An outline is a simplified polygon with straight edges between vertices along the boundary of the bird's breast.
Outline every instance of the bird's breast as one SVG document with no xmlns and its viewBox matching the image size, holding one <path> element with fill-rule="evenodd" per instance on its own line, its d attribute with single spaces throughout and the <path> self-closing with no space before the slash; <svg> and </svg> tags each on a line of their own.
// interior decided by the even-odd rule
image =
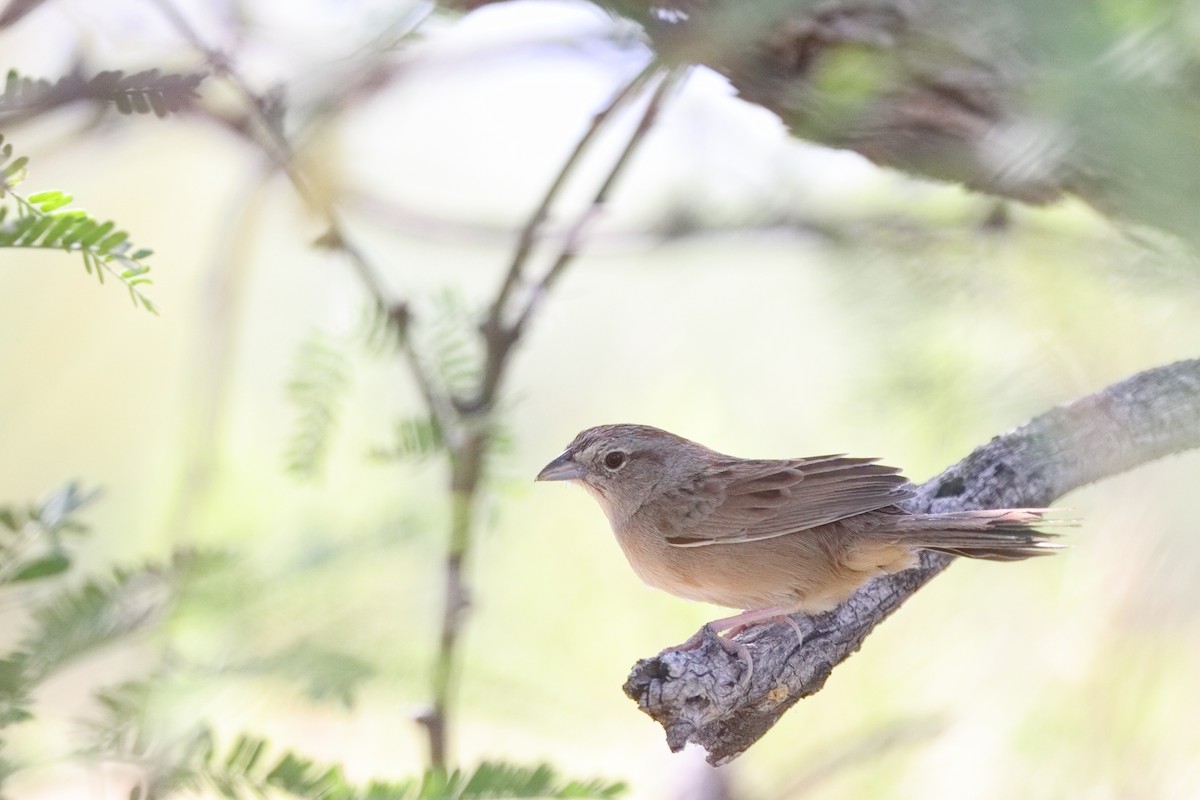
<svg viewBox="0 0 1200 800">
<path fill-rule="evenodd" d="M 861 547 L 848 547 L 847 533 L 837 523 L 757 541 L 687 547 L 672 547 L 655 527 L 637 524 L 636 519 L 614 528 L 617 540 L 636 574 L 648 585 L 686 599 L 707 602 L 732 608 L 755 609 L 777 606 L 794 611 L 819 612 L 832 608 L 873 577 L 884 572 Z M 860 557 L 861 566 L 848 557 L 852 555 Z M 889 558 L 895 554 L 880 553 Z"/>
<path fill-rule="evenodd" d="M 826 572 L 821 560 L 805 552 L 806 548 L 785 541 L 721 544 L 682 548 L 669 545 L 658 531 L 629 524 L 616 529 L 616 537 L 635 573 L 647 584 L 682 598 L 735 608 L 750 609 L 777 606 L 801 608 L 810 588 L 824 582 L 820 576 Z"/>
</svg>

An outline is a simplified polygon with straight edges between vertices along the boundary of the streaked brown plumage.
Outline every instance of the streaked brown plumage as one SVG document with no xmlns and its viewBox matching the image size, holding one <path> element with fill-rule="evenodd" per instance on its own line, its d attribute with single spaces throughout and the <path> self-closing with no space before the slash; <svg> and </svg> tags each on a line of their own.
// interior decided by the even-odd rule
<svg viewBox="0 0 1200 800">
<path fill-rule="evenodd" d="M 833 608 L 874 577 L 916 566 L 918 551 L 929 550 L 991 560 L 1017 560 L 1056 551 L 1050 535 L 1033 529 L 1046 509 L 1010 509 L 913 516 L 896 505 L 914 493 L 897 469 L 877 464 L 876 460 L 835 455 L 782 460 L 752 460 L 727 456 L 665 431 L 644 425 L 607 425 L 584 430 L 536 479 L 578 481 L 599 501 L 632 568 L 645 583 L 682 597 L 745 610 L 742 614 L 709 623 L 714 630 L 739 628 L 795 612 L 819 612 Z"/>
</svg>

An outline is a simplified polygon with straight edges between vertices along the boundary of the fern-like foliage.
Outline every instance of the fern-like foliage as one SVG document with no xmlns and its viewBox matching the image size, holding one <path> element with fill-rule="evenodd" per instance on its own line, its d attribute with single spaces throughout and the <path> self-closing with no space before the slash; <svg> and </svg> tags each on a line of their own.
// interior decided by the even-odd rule
<svg viewBox="0 0 1200 800">
<path fill-rule="evenodd" d="M 69 483 L 53 493 L 42 503 L 0 506 L 0 586 L 50 579 L 67 570 L 71 562 L 62 542 L 65 535 L 83 533 L 87 529 L 77 518 L 76 514 L 96 497 L 98 491 L 84 492 L 77 483 Z M 29 719 L 35 681 L 28 679 L 28 653 L 17 652 L 0 660 L 0 728 Z M 15 767 L 0 759 L 0 782 Z"/>
<path fill-rule="evenodd" d="M 498 762 L 484 762 L 473 770 L 456 770 L 448 774 L 430 770 L 423 778 L 418 793 L 411 796 L 413 800 L 431 798 L 599 798 L 606 800 L 623 795 L 627 788 L 623 783 L 596 779 L 581 781 L 564 781 L 553 768 L 547 765 L 527 767 Z"/>
<path fill-rule="evenodd" d="M 431 298 L 427 311 L 428 323 L 418 326 L 411 325 L 406 306 L 400 306 L 385 314 L 378 310 L 367 322 L 367 342 L 379 342 L 381 347 L 393 343 L 398 347 L 408 347 L 431 385 L 433 392 L 459 408 L 469 407 L 475 402 L 484 370 L 483 340 L 479 335 L 479 310 L 471 306 L 459 292 L 447 288 Z M 442 420 L 429 412 L 398 420 L 391 443 L 373 450 L 375 457 L 391 460 L 420 461 L 446 452 L 448 445 L 446 432 L 441 429 Z M 511 451 L 511 436 L 503 424 L 503 409 L 494 409 L 488 420 L 485 474 L 494 477 L 496 459 Z M 470 424 L 482 424 L 477 418 Z"/>
<path fill-rule="evenodd" d="M 328 334 L 315 333 L 303 342 L 296 357 L 292 376 L 286 388 L 288 398 L 297 410 L 297 420 L 285 454 L 286 470 L 297 478 L 310 480 L 319 476 L 323 471 L 337 422 L 339 408 L 350 383 L 350 369 L 347 357 L 340 344 Z"/>
<path fill-rule="evenodd" d="M 373 453 L 375 457 L 386 460 L 411 461 L 421 461 L 445 451 L 445 443 L 439 426 L 431 416 L 425 415 L 400 420 L 395 426 L 393 442 L 389 446 L 377 448 Z"/>
<path fill-rule="evenodd" d="M 139 770 L 140 779 L 130 793 L 130 800 L 163 800 L 201 795 L 234 798 L 290 797 L 317 800 L 468 800 L 498 798 L 616 798 L 625 786 L 608 780 L 566 780 L 548 766 L 526 767 L 503 763 L 484 763 L 471 770 L 432 771 L 404 780 L 351 783 L 340 766 L 324 764 L 297 753 L 280 749 L 262 738 L 242 734 L 223 745 L 207 722 L 163 714 L 155 700 L 171 696 L 171 681 L 180 675 L 180 660 L 164 659 L 150 676 L 96 692 L 99 713 L 89 724 L 77 753 L 85 758 L 127 762 Z M 56 590 L 29 612 L 28 631 L 18 648 L 0 661 L 0 727 L 33 720 L 31 696 L 51 675 L 96 649 L 156 626 L 188 587 L 228 572 L 231 563 L 223 555 L 179 554 L 168 565 L 116 571 L 111 577 L 66 589 L 53 571 L 21 577 L 22 585 L 39 579 Z M 87 530 L 76 515 L 96 495 L 70 483 L 39 504 L 0 507 L 0 556 L 36 564 L 34 556 L 25 557 L 29 544 Z M 280 674 L 303 680 L 315 694 L 341 694 L 344 700 L 370 672 L 366 663 L 304 642 L 233 670 Z M 0 757 L 0 786 L 20 766 Z M 24 569 L 10 569 L 9 584 L 16 583 Z"/>
<path fill-rule="evenodd" d="M 372 781 L 360 786 L 348 780 L 340 766 L 322 764 L 292 751 L 277 752 L 266 739 L 243 734 L 224 747 L 220 747 L 210 727 L 197 723 L 171 738 L 145 734 L 145 704 L 151 685 L 133 682 L 99 696 L 103 717 L 92 726 L 99 734 L 87 751 L 91 757 L 137 764 L 143 769 L 142 781 L 130 793 L 130 800 L 159 800 L 178 795 L 208 794 L 231 799 L 283 796 L 316 800 L 482 800 L 486 798 L 616 798 L 626 790 L 622 783 L 600 780 L 576 781 L 563 779 L 549 766 L 525 767 L 502 763 L 484 763 L 472 770 L 428 771 L 419 777 L 396 781 Z"/>
<path fill-rule="evenodd" d="M 355 696 L 363 683 L 374 675 L 375 670 L 369 663 L 351 654 L 331 649 L 309 641 L 301 641 L 288 646 L 269 655 L 252 659 L 227 669 L 241 674 L 256 674 L 277 676 L 293 681 L 302 686 L 308 697 L 315 701 L 335 700 L 345 707 L 352 706 Z"/>
<path fill-rule="evenodd" d="M 103 283 L 107 273 L 126 287 L 135 306 L 139 305 L 153 313 L 158 313 L 150 299 L 139 288 L 152 282 L 147 274 L 151 268 L 144 262 L 153 252 L 147 249 L 134 249 L 127 233 L 116 229 L 113 221 L 102 222 L 79 209 L 64 209 L 73 199 L 71 195 L 56 191 L 47 191 L 24 197 L 12 189 L 24 179 L 28 161 L 26 157 L 13 158 L 13 148 L 0 134 L 0 248 L 24 248 L 58 250 L 80 253 L 87 271 Z"/>
<path fill-rule="evenodd" d="M 419 350 L 428 356 L 428 366 L 449 397 L 473 397 L 480 381 L 483 359 L 480 340 L 477 335 L 478 315 L 468 304 L 460 293 L 449 288 L 434 296 L 431 319 L 419 339 Z"/>
<path fill-rule="evenodd" d="M 5 121 L 6 117 L 34 115 L 72 102 L 87 101 L 109 104 L 122 114 L 154 114 L 160 118 L 192 106 L 199 97 L 197 90 L 206 77 L 205 73 L 166 74 L 154 69 L 127 75 L 120 71 L 105 71 L 89 77 L 76 73 L 64 76 L 53 82 L 43 78 L 31 78 L 11 69 L 7 74 L 3 93 L 0 97 L 0 121 Z"/>
<path fill-rule="evenodd" d="M 86 652 L 147 625 L 159 593 L 155 591 L 163 570 L 147 570 L 136 572 L 119 572 L 110 579 L 88 582 L 77 588 L 60 592 L 30 611 L 25 638 L 0 661 L 0 728 L 28 719 L 32 693 L 45 679 Z M 62 539 L 69 534 L 83 534 L 87 529 L 77 516 L 99 493 L 83 491 L 77 483 L 68 483 L 39 504 L 0 506 L 0 586 L 54 579 L 72 564 Z"/>
<path fill-rule="evenodd" d="M 356 337 L 362 341 L 368 353 L 377 356 L 390 356 L 400 351 L 407 339 L 409 326 L 411 319 L 407 303 L 397 303 L 389 308 L 373 301 L 366 306 L 360 320 Z"/>
<path fill-rule="evenodd" d="M 28 633 L 17 649 L 0 662 L 0 720 L 15 722 L 27 718 L 29 698 L 35 688 L 57 672 L 93 651 L 155 626 L 164 619 L 176 596 L 178 586 L 199 570 L 211 569 L 215 562 L 214 557 L 180 553 L 166 566 L 150 566 L 135 570 L 117 570 L 108 578 L 91 580 L 76 588 L 58 593 L 31 612 Z"/>
<path fill-rule="evenodd" d="M 77 513 L 91 502 L 99 494 L 98 490 L 85 493 L 77 482 L 71 482 L 58 489 L 42 502 L 23 506 L 16 505 L 0 506 L 0 587 L 7 584 L 48 578 L 66 571 L 70 565 L 70 558 L 64 546 L 64 535 L 84 533 L 87 528 L 77 519 Z"/>
</svg>

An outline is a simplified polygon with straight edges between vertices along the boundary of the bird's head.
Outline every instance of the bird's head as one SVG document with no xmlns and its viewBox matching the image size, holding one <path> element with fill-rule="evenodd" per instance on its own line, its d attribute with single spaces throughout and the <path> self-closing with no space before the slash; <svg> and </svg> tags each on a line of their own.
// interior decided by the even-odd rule
<svg viewBox="0 0 1200 800">
<path fill-rule="evenodd" d="M 539 481 L 578 481 L 596 497 L 613 524 L 630 517 L 653 495 L 664 480 L 697 473 L 714 453 L 701 445 L 657 428 L 645 425 L 617 424 L 590 428 L 580 433 L 559 456 L 544 467 L 535 479 Z"/>
</svg>

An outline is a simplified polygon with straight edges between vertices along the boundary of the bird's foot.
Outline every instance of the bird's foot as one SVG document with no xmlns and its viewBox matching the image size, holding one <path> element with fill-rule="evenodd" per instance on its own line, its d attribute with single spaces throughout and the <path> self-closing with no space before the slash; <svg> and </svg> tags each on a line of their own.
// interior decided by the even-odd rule
<svg viewBox="0 0 1200 800">
<path fill-rule="evenodd" d="M 761 621 L 743 624 L 729 630 L 726 635 L 732 636 L 757 625 L 777 622 L 785 624 L 789 626 L 795 634 L 799 645 L 803 645 L 805 638 L 804 633 L 797 622 L 789 614 L 780 614 Z"/>
<path fill-rule="evenodd" d="M 727 631 L 727 636 L 733 636 L 758 625 L 777 623 L 783 623 L 789 626 L 796 635 L 800 645 L 804 643 L 804 634 L 799 625 L 784 608 L 777 606 L 763 609 L 749 610 L 734 616 L 714 621 L 708 624 L 716 631 Z"/>
<path fill-rule="evenodd" d="M 698 649 L 710 638 L 715 640 L 723 650 L 741 661 L 746 666 L 738 680 L 739 686 L 748 684 L 753 674 L 753 661 L 748 648 L 744 645 L 721 635 L 713 623 L 707 623 L 687 640 L 681 644 L 668 649 L 672 651 L 688 651 Z"/>
<path fill-rule="evenodd" d="M 700 647 L 711 637 L 729 654 L 737 657 L 746 667 L 739 679 L 739 685 L 747 685 L 753 675 L 753 661 L 748 647 L 730 638 L 757 625 L 781 622 L 789 626 L 796 635 L 798 644 L 802 645 L 804 641 L 804 634 L 798 623 L 779 606 L 765 609 L 751 610 L 731 617 L 715 620 L 705 625 L 685 642 L 669 650 L 690 651 Z M 726 631 L 726 635 L 721 635 L 720 631 Z"/>
</svg>

